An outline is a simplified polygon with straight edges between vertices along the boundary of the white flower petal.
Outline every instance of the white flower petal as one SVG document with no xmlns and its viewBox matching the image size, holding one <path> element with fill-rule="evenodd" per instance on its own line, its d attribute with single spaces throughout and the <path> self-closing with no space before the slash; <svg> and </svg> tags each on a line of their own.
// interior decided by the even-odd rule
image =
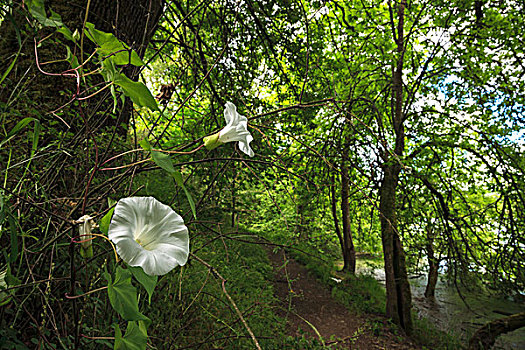
<svg viewBox="0 0 525 350">
<path fill-rule="evenodd" d="M 253 140 L 253 138 L 247 128 L 248 121 L 245 116 L 238 114 L 235 106 L 232 102 L 227 102 L 225 108 L 224 114 L 227 126 L 220 131 L 218 140 L 223 143 L 238 141 L 240 150 L 251 157 L 255 154 L 248 144 Z"/>
<path fill-rule="evenodd" d="M 152 197 L 132 197 L 122 199 L 117 203 L 109 229 L 108 235 L 111 241 L 115 243 L 117 252 L 122 259 L 131 266 L 141 266 L 148 275 L 161 275 L 165 274 L 175 267 L 186 264 L 189 252 L 189 238 L 188 231 L 181 217 L 168 206 L 161 203 Z"/>
<path fill-rule="evenodd" d="M 254 138 L 250 135 L 248 135 L 245 140 L 239 140 L 239 141 L 238 145 L 240 150 L 249 156 L 252 157 L 254 156 L 254 153 L 249 144 L 253 139 Z"/>
<path fill-rule="evenodd" d="M 236 119 L 240 116 L 237 112 L 236 107 L 233 103 L 229 102 L 226 102 L 224 113 L 224 115 L 227 125 L 231 125 L 236 124 Z"/>
</svg>

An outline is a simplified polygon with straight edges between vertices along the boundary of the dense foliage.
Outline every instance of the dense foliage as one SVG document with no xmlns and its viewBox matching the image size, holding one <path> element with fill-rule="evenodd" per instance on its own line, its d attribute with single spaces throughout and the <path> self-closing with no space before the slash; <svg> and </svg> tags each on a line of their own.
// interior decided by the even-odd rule
<svg viewBox="0 0 525 350">
<path fill-rule="evenodd" d="M 443 275 L 459 289 L 480 288 L 517 299 L 525 293 L 524 102 L 524 3 L 511 1 L 271 1 L 156 1 L 164 10 L 155 28 L 135 42 L 116 30 L 101 31 L 84 3 L 71 11 L 65 1 L 30 1 L 0 4 L 0 290 L 0 348 L 99 348 L 102 344 L 120 349 L 144 349 L 147 343 L 176 349 L 206 347 L 316 348 L 315 341 L 285 338 L 285 321 L 276 315 L 270 263 L 261 244 L 269 242 L 294 252 L 332 290 L 333 296 L 354 311 L 385 313 L 410 334 L 410 295 L 393 298 L 391 292 L 404 286 L 390 284 L 407 278 L 407 270 Z M 115 201 L 129 196 L 153 196 L 179 213 L 190 231 L 189 263 L 153 281 L 116 259 L 113 245 L 105 238 Z M 331 284 L 332 265 L 344 260 L 345 272 L 355 251 L 385 257 L 387 296 L 370 277 L 346 276 L 343 285 Z M 234 103 L 239 114 L 246 117 L 255 155 L 251 157 L 233 141 L 208 150 L 202 140 L 229 125 L 223 116 L 226 102 Z M 89 214 L 99 226 L 93 229 L 92 254 L 80 253 L 83 238 L 79 218 Z"/>
</svg>

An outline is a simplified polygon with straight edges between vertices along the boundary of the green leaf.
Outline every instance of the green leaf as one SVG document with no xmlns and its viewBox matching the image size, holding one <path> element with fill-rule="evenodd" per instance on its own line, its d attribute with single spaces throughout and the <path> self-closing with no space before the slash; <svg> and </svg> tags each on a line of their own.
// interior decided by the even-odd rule
<svg viewBox="0 0 525 350">
<path fill-rule="evenodd" d="M 195 219 L 197 219 L 196 214 L 196 210 L 195 203 L 190 192 L 188 190 L 185 185 L 181 174 L 180 171 L 174 171 L 173 176 L 177 185 L 181 187 L 184 191 Z"/>
<path fill-rule="evenodd" d="M 38 121 L 34 123 L 34 127 L 32 141 L 31 158 L 33 157 L 36 151 L 38 146 L 38 142 L 41 129 L 41 125 Z"/>
<path fill-rule="evenodd" d="M 40 122 L 36 119 L 31 117 L 26 117 L 16 124 L 10 132 L 9 132 L 4 140 L 0 142 L 0 147 L 1 147 L 17 134 L 17 133 L 31 122 L 39 123 Z"/>
<path fill-rule="evenodd" d="M 136 322 L 132 321 L 128 323 L 125 334 L 123 337 L 120 329 L 118 325 L 115 325 L 115 339 L 114 350 L 142 350 L 146 349 L 147 339 L 147 326 L 146 322 L 142 321 Z"/>
<path fill-rule="evenodd" d="M 151 151 L 152 148 L 147 139 L 142 139 L 144 140 L 139 141 L 139 146 L 140 144 L 142 148 L 147 151 Z"/>
<path fill-rule="evenodd" d="M 76 69 L 78 66 L 79 68 L 79 63 L 77 57 L 72 54 L 69 47 L 66 46 L 67 52 L 66 60 L 68 61 L 73 69 Z"/>
<path fill-rule="evenodd" d="M 114 83 L 122 88 L 125 95 L 131 98 L 134 103 L 141 107 L 147 107 L 153 111 L 161 111 L 158 107 L 157 103 L 153 96 L 147 87 L 143 83 L 139 82 L 135 82 L 130 79 L 123 74 L 119 74 L 114 78 Z"/>
<path fill-rule="evenodd" d="M 138 307 L 137 290 L 131 283 L 131 272 L 119 266 L 115 273 L 115 278 L 113 281 L 109 273 L 104 272 L 104 276 L 108 281 L 108 294 L 110 302 L 114 309 L 122 316 L 124 320 L 130 321 L 147 320 L 149 319 L 139 311 Z"/>
<path fill-rule="evenodd" d="M 60 15 L 52 11 L 51 11 L 51 17 L 47 17 L 45 9 L 43 0 L 31 0 L 28 4 L 29 11 L 34 18 L 44 26 L 59 27 L 63 26 L 63 24 Z"/>
<path fill-rule="evenodd" d="M 153 161 L 161 168 L 171 174 L 175 173 L 175 169 L 173 165 L 173 163 L 169 155 L 158 151 L 152 150 L 152 148 L 148 141 L 144 139 L 139 142 L 139 143 L 145 151 L 150 151 L 152 156 Z"/>
<path fill-rule="evenodd" d="M 17 40 L 19 48 L 19 52 L 21 50 L 22 46 L 22 42 L 21 38 L 20 29 L 17 23 L 17 22 L 11 14 L 3 12 L 5 13 L 5 18 L 9 20 L 15 30 Z"/>
<path fill-rule="evenodd" d="M 5 72 L 4 73 L 0 79 L 0 85 L 8 75 L 13 68 L 19 56 L 21 51 L 20 52 L 20 48 L 19 50 L 15 56 Z"/>
<path fill-rule="evenodd" d="M 115 64 L 112 60 L 105 60 L 103 61 L 102 61 L 100 74 L 104 77 L 105 80 L 109 82 L 113 82 L 115 78 L 115 76 L 119 74 L 116 69 Z M 113 113 L 115 113 L 118 104 L 117 93 L 116 95 L 115 85 L 110 85 L 110 89 L 113 99 L 114 104 L 113 105 Z"/>
<path fill-rule="evenodd" d="M 134 50 L 131 50 L 126 46 L 122 43 L 117 41 L 118 42 L 110 42 L 103 45 L 98 49 L 98 53 L 103 56 L 108 56 L 117 65 L 124 65 L 131 64 L 137 66 L 141 66 L 145 65 L 145 64 Z"/>
<path fill-rule="evenodd" d="M 100 231 L 107 235 L 108 233 L 109 227 L 114 210 L 112 207 L 100 221 L 99 223 L 99 227 Z"/>
<path fill-rule="evenodd" d="M 10 265 L 7 265 L 7 271 L 5 276 L 5 280 L 6 282 L 9 286 L 13 286 L 21 284 L 21 280 L 16 277 L 17 276 L 12 275 Z"/>
<path fill-rule="evenodd" d="M 65 38 L 69 40 L 74 42 L 76 41 L 73 35 L 73 34 L 70 29 L 64 26 L 62 26 L 62 27 L 56 30 L 58 32 L 64 35 Z"/>
<path fill-rule="evenodd" d="M 156 286 L 158 277 L 157 276 L 153 276 L 147 275 L 141 267 L 128 267 L 128 268 L 132 273 L 136 280 L 144 287 L 148 294 L 148 302 L 151 303 L 151 298 L 154 290 Z"/>
<path fill-rule="evenodd" d="M 158 151 L 152 150 L 151 153 L 153 161 L 160 167 L 166 171 L 171 174 L 175 173 L 175 170 L 171 159 L 169 155 Z"/>
<path fill-rule="evenodd" d="M 119 40 L 111 33 L 104 32 L 96 29 L 95 28 L 94 24 L 87 22 L 85 27 L 87 28 L 87 37 L 99 46 L 98 53 L 102 56 L 110 56 L 113 62 L 118 65 L 123 65 L 132 64 L 136 66 L 143 66 L 145 64 L 139 56 L 134 50 L 130 50 L 127 45 Z"/>
</svg>

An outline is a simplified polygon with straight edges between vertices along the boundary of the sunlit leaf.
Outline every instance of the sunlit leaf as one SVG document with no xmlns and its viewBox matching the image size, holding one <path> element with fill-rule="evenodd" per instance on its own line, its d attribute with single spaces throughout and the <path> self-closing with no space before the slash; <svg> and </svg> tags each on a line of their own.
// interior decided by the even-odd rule
<svg viewBox="0 0 525 350">
<path fill-rule="evenodd" d="M 99 223 L 99 227 L 100 231 L 107 235 L 108 234 L 109 226 L 113 214 L 114 208 L 111 208 L 104 216 L 100 221 Z"/>
<path fill-rule="evenodd" d="M 139 82 L 135 82 L 130 79 L 123 74 L 119 74 L 114 78 L 114 83 L 121 87 L 125 95 L 131 98 L 134 103 L 141 107 L 147 107 L 153 111 L 160 111 L 158 107 L 157 103 L 153 96 L 147 87 L 143 83 Z"/>
<path fill-rule="evenodd" d="M 136 66 L 141 66 L 145 64 L 134 50 L 130 50 L 128 46 L 119 40 L 111 33 L 104 32 L 96 29 L 93 23 L 88 22 L 86 23 L 87 35 L 88 38 L 99 46 L 98 53 L 103 56 L 111 57 L 111 59 L 115 64 L 120 65 L 132 64 Z"/>
</svg>

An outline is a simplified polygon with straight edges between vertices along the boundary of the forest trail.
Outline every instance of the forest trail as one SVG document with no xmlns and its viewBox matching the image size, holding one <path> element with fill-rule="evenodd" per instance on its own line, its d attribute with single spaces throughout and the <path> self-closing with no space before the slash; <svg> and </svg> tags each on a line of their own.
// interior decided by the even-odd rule
<svg viewBox="0 0 525 350">
<path fill-rule="evenodd" d="M 310 275 L 305 267 L 288 256 L 282 249 L 275 253 L 271 249 L 267 249 L 274 271 L 274 288 L 276 296 L 279 300 L 279 316 L 287 318 L 287 335 L 300 337 L 304 334 L 317 338 L 319 333 L 327 346 L 334 345 L 339 348 L 348 349 L 420 349 L 417 345 L 403 337 L 398 336 L 391 331 L 384 316 L 376 315 L 359 315 L 350 313 L 345 307 L 333 299 L 329 290 Z"/>
</svg>

